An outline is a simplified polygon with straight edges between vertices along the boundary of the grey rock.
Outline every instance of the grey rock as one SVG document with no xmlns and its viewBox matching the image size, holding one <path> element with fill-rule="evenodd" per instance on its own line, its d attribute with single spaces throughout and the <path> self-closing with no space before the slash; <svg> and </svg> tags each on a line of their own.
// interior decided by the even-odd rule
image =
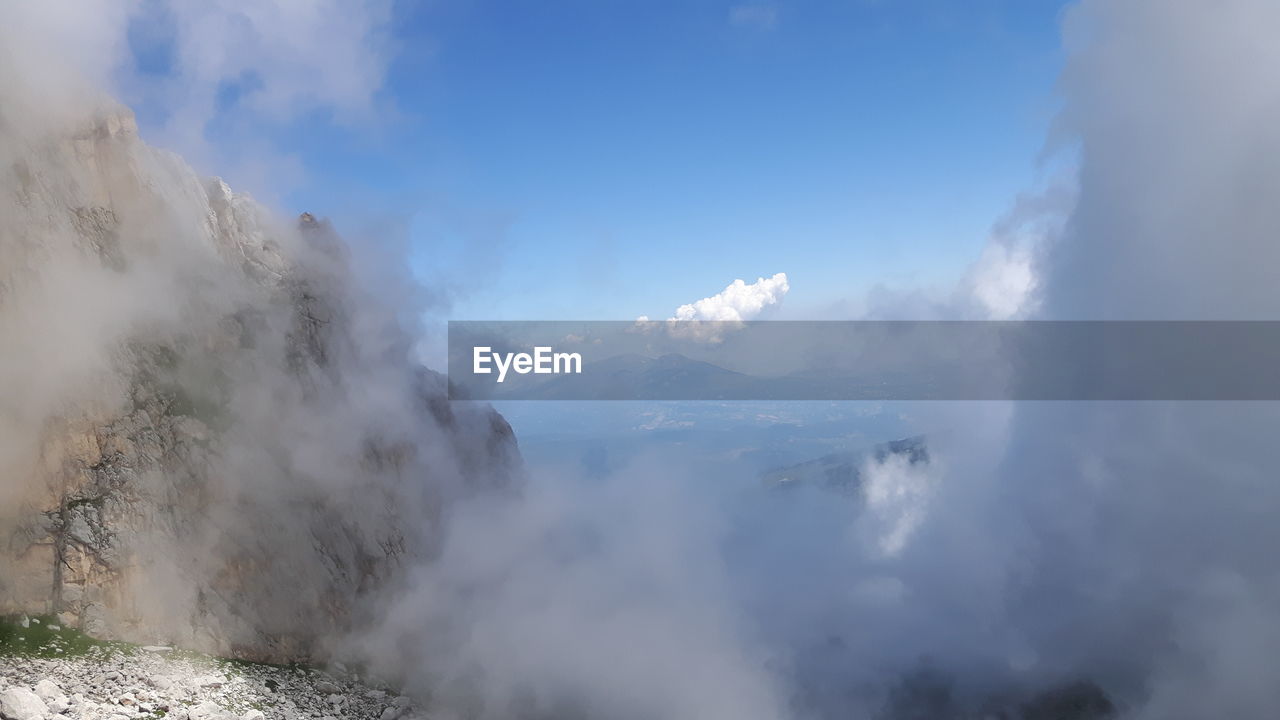
<svg viewBox="0 0 1280 720">
<path fill-rule="evenodd" d="M 57 684 L 46 678 L 38 682 L 34 687 L 34 693 L 44 701 L 50 713 L 61 714 L 70 707 L 70 700 Z"/>
<path fill-rule="evenodd" d="M 155 688 L 162 691 L 171 689 L 174 685 L 174 681 L 168 677 L 163 675 L 149 677 L 150 684 Z"/>
<path fill-rule="evenodd" d="M 206 700 L 193 707 L 188 710 L 188 717 L 192 720 L 220 720 L 229 714 L 217 703 L 210 700 Z"/>
<path fill-rule="evenodd" d="M 45 703 L 35 692 L 21 687 L 11 687 L 0 693 L 0 716 L 7 720 L 43 720 L 49 712 Z"/>
<path fill-rule="evenodd" d="M 81 624 L 85 633 L 95 637 L 103 637 L 106 635 L 108 626 L 107 619 L 107 612 L 105 606 L 100 603 L 91 603 L 85 607 L 81 617 Z"/>
</svg>

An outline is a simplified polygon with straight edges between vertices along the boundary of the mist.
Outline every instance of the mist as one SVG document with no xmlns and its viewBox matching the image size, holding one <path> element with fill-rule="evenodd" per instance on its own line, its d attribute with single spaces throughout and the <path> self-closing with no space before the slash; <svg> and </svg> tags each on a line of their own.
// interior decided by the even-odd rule
<svg viewBox="0 0 1280 720">
<path fill-rule="evenodd" d="M 387 60 L 378 42 L 389 6 L 366 2 L 303 13 L 289 3 L 211 3 L 201 12 L 163 3 L 103 3 L 77 7 L 6 2 L 0 38 L 0 385 L 0 528 L 15 538 L 41 535 L 29 509 L 108 485 L 107 471 L 127 473 L 138 499 L 116 544 L 129 558 L 112 599 L 93 600 L 116 634 L 232 653 L 265 645 L 264 657 L 348 662 L 425 699 L 435 718 L 888 718 L 1051 717 L 1064 706 L 1080 718 L 1261 718 L 1280 708 L 1280 574 L 1270 556 L 1277 543 L 1274 431 L 1280 412 L 1272 403 L 959 403 L 911 405 L 913 429 L 927 437 L 929 462 L 867 456 L 857 493 L 845 498 L 809 488 L 781 495 L 670 449 L 653 450 L 600 478 L 575 463 L 522 467 L 505 421 L 482 405 L 443 401 L 444 379 L 418 366 L 425 330 L 413 307 L 434 290 L 416 287 L 405 258 L 309 217 L 297 222 L 141 141 L 132 113 L 113 98 L 168 109 L 150 141 L 186 154 L 201 172 L 230 172 L 253 186 L 292 177 L 297 168 L 254 131 L 320 109 L 357 124 L 376 114 Z M 858 302 L 867 317 L 1079 319 L 1273 319 L 1280 304 L 1273 276 L 1280 218 L 1280 86 L 1275 78 L 1279 9 L 1262 0 L 1217 3 L 1083 0 L 1063 14 L 1062 106 L 1046 150 L 1072 156 L 1073 177 L 1015 199 L 959 286 L 940 293 L 877 293 Z M 162 17 L 178 79 L 158 84 L 128 66 L 127 31 L 139 17 Z M 45 589 L 42 555 L 0 555 L 1 604 L 25 607 L 25 582 Z M 230 118 L 212 101 L 224 81 L 255 74 L 261 91 Z M 222 158 L 211 123 L 230 124 L 238 151 Z M 155 448 L 135 447 L 143 429 L 157 436 Z M 275 42 L 288 26 L 298 42 Z"/>
</svg>

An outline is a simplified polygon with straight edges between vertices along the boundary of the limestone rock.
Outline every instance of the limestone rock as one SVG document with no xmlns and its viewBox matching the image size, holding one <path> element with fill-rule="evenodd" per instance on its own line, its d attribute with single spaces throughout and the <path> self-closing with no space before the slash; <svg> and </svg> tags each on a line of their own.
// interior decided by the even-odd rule
<svg viewBox="0 0 1280 720">
<path fill-rule="evenodd" d="M 0 693 L 0 716 L 7 720 L 43 720 L 48 712 L 45 702 L 33 691 L 21 687 L 11 687 Z"/>
<path fill-rule="evenodd" d="M 35 694 L 46 703 L 49 713 L 60 714 L 70 707 L 70 701 L 57 684 L 46 678 L 39 681 L 34 687 Z"/>
<path fill-rule="evenodd" d="M 190 720 L 220 720 L 230 715 L 222 707 L 212 700 L 207 700 L 187 710 Z"/>
<path fill-rule="evenodd" d="M 319 680 L 315 685 L 316 690 L 326 695 L 332 695 L 340 692 L 340 688 L 333 682 L 326 680 Z"/>
<path fill-rule="evenodd" d="M 325 222 L 306 215 L 296 225 L 279 220 L 219 179 L 201 179 L 180 158 L 142 143 L 130 111 L 110 106 L 72 133 L 10 137 L 20 131 L 0 123 L 0 146 L 16 154 L 0 164 L 0 196 L 0 326 L 22 328 L 18 337 L 4 337 L 6 402 L 23 409 L 20 427 L 1 421 L 0 475 L 23 480 L 0 487 L 0 614 L 50 614 L 90 635 L 276 662 L 323 661 L 331 638 L 352 631 L 380 589 L 393 585 L 409 557 L 430 557 L 438 540 L 445 505 L 468 494 L 506 490 L 519 482 L 520 458 L 510 427 L 492 408 L 449 403 L 446 378 L 419 366 L 395 308 L 369 301 L 338 234 Z M 56 308 L 47 298 L 64 296 L 54 280 L 76 287 L 74 306 Z M 6 324 L 11 307 L 35 314 Z"/>
</svg>

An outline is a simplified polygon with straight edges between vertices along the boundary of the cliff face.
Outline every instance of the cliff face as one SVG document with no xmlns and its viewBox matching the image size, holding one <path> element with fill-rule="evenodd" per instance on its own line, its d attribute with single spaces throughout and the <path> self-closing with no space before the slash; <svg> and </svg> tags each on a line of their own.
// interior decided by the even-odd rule
<svg viewBox="0 0 1280 720">
<path fill-rule="evenodd" d="M 0 613 L 51 613 L 93 634 L 145 642 L 174 643 L 217 654 L 281 661 L 325 655 L 329 640 L 358 627 L 381 595 L 394 590 L 402 563 L 432 554 L 445 507 L 461 495 L 510 489 L 519 473 L 519 457 L 509 425 L 488 407 L 447 403 L 443 379 L 413 362 L 413 337 L 395 300 L 358 281 L 344 243 L 310 215 L 282 225 L 217 179 L 203 181 L 177 157 L 144 145 L 127 110 L 108 107 L 74 133 L 21 131 L 0 117 L 0 442 Z"/>
</svg>

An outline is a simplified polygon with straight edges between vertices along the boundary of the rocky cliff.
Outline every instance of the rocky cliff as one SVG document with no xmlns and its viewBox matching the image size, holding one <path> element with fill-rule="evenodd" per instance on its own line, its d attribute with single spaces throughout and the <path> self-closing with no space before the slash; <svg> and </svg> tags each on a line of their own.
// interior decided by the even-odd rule
<svg viewBox="0 0 1280 720">
<path fill-rule="evenodd" d="M 0 588 L 0 613 L 51 613 L 91 634 L 279 662 L 325 655 L 333 639 L 354 630 L 395 585 L 405 560 L 432 554 L 447 504 L 465 494 L 510 488 L 519 474 L 519 454 L 508 424 L 489 407 L 447 403 L 443 379 L 415 363 L 413 319 L 377 286 L 362 279 L 346 246 L 326 224 L 306 215 L 296 222 L 281 222 L 219 180 L 202 180 L 178 158 L 140 142 L 131 113 L 111 105 L 69 128 L 20 126 L 0 112 Z"/>
</svg>

